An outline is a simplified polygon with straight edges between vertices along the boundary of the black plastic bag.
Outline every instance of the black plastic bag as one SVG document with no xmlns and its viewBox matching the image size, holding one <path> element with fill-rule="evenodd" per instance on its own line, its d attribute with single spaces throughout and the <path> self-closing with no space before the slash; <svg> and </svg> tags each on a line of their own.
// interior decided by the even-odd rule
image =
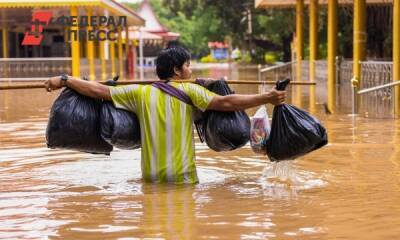
<svg viewBox="0 0 400 240">
<path fill-rule="evenodd" d="M 250 135 L 250 120 L 245 111 L 224 112 L 218 111 L 206 111 L 202 120 L 197 121 L 196 126 L 199 134 L 206 142 L 209 147 L 215 151 L 230 151 L 242 147 L 249 141 Z M 218 80 L 209 85 L 208 89 L 213 92 L 223 96 L 235 93 L 229 88 L 229 87 L 225 80 Z"/>
<path fill-rule="evenodd" d="M 294 159 L 304 155 L 321 147 L 327 144 L 328 140 L 326 130 L 318 120 L 305 111 L 288 104 L 283 104 L 275 107 L 274 108 L 272 120 L 271 133 L 266 145 L 266 152 L 271 161 L 293 160 Z M 277 90 L 284 90 L 289 81 L 287 78 L 286 80 L 277 82 Z"/>
<path fill-rule="evenodd" d="M 133 149 L 140 148 L 141 144 L 140 133 L 140 128 L 139 121 L 137 117 L 134 113 L 120 109 L 115 108 L 111 102 L 105 101 L 102 106 L 101 110 L 100 119 L 100 125 L 101 137 L 107 142 L 112 145 L 121 149 Z"/>
<path fill-rule="evenodd" d="M 65 88 L 58 97 L 52 106 L 46 131 L 46 136 L 47 146 L 50 148 L 57 148 L 75 150 L 91 153 L 109 154 L 112 151 L 113 147 L 102 139 L 100 135 L 100 123 L 99 118 L 102 101 L 84 96 L 69 88 Z"/>
</svg>

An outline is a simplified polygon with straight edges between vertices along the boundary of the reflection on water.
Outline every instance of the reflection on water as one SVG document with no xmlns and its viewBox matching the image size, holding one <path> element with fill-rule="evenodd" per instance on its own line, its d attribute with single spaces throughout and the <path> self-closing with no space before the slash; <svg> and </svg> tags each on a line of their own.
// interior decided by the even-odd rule
<svg viewBox="0 0 400 240">
<path fill-rule="evenodd" d="M 323 187 L 328 183 L 318 177 L 315 173 L 309 171 L 298 169 L 295 165 L 294 161 L 289 160 L 287 161 L 273 162 L 269 162 L 265 168 L 264 168 L 262 177 L 260 180 L 263 190 L 264 194 L 268 196 L 280 198 L 284 198 L 297 197 L 297 192 L 302 190 L 313 189 Z"/>
<path fill-rule="evenodd" d="M 0 196 L 0 239 L 202 239 L 397 239 L 399 234 L 400 210 L 398 203 L 400 188 L 400 122 L 386 119 L 376 120 L 350 117 L 345 115 L 327 115 L 318 109 L 317 116 L 327 128 L 330 141 L 329 145 L 294 161 L 271 163 L 262 155 L 254 154 L 249 145 L 235 151 L 224 153 L 213 152 L 196 139 L 197 162 L 200 184 L 193 186 L 157 185 L 142 183 L 140 169 L 140 150 L 115 150 L 110 156 L 94 155 L 72 151 L 46 149 L 44 135 L 49 107 L 58 93 L 45 94 L 43 89 L 0 91 Z M 258 87 L 249 85 L 235 88 L 238 93 L 257 92 Z"/>
</svg>

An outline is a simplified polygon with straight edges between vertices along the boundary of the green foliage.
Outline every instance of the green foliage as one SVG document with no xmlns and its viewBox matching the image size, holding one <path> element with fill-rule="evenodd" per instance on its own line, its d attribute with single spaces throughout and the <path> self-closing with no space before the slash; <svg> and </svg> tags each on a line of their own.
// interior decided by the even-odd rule
<svg viewBox="0 0 400 240">
<path fill-rule="evenodd" d="M 318 46 L 318 57 L 321 59 L 327 59 L 328 53 L 328 48 L 327 43 L 320 43 Z"/>
<path fill-rule="evenodd" d="M 181 33 L 179 40 L 182 45 L 189 49 L 196 59 L 209 54 L 208 42 L 213 41 L 218 41 L 222 42 L 227 38 L 231 39 L 232 47 L 238 47 L 242 49 L 249 49 L 250 38 L 247 34 L 248 20 L 245 13 L 247 8 L 252 9 L 253 34 L 251 35 L 252 41 L 252 52 L 253 62 L 264 62 L 264 56 L 266 52 L 272 48 L 286 49 L 290 54 L 290 46 L 282 44 L 282 37 L 291 38 L 292 32 L 294 27 L 292 23 L 293 17 L 291 11 L 285 10 L 267 11 L 254 9 L 254 0 L 237 1 L 225 0 L 214 1 L 212 0 L 149 0 L 161 23 L 167 27 L 170 31 Z M 131 3 L 127 5 L 135 10 L 140 5 Z M 258 42 L 266 41 L 270 44 L 266 46 L 260 46 Z M 241 60 L 246 62 L 250 62 L 247 56 Z"/>
<path fill-rule="evenodd" d="M 245 64 L 249 64 L 253 61 L 252 60 L 251 56 L 249 52 L 246 52 L 246 53 L 242 55 L 238 62 L 241 63 Z"/>
<path fill-rule="evenodd" d="M 221 35 L 220 28 L 220 19 L 216 15 L 215 10 L 211 7 L 207 7 L 206 11 L 201 5 L 197 5 L 197 7 L 193 7 L 196 1 L 169 1 L 169 3 L 159 0 L 149 0 L 152 6 L 161 23 L 167 27 L 171 31 L 181 33 L 179 40 L 183 46 L 190 50 L 194 57 L 199 57 L 207 55 L 209 53 L 208 44 L 209 41 L 223 41 L 224 35 Z M 169 7 L 165 7 L 167 3 Z"/>
<path fill-rule="evenodd" d="M 276 53 L 272 52 L 267 52 L 264 56 L 265 63 L 270 64 L 274 64 L 277 60 L 278 57 Z"/>
<path fill-rule="evenodd" d="M 124 2 L 124 5 L 136 11 L 139 7 L 140 3 L 134 3 L 128 2 Z"/>
<path fill-rule="evenodd" d="M 208 55 L 203 57 L 200 59 L 201 64 L 202 63 L 214 63 L 219 62 L 210 55 Z"/>
<path fill-rule="evenodd" d="M 200 58 L 210 53 L 207 43 L 211 41 L 223 41 L 227 38 L 231 39 L 232 48 L 238 48 L 248 53 L 252 49 L 251 54 L 243 54 L 240 61 L 245 62 L 261 63 L 272 61 L 271 53 L 275 53 L 275 60 L 284 61 L 289 61 L 291 54 L 290 46 L 295 28 L 295 8 L 281 9 L 254 9 L 254 0 L 160 0 L 149 0 L 161 23 L 168 27 L 170 31 L 178 32 L 182 35 L 179 40 L 181 44 L 191 51 L 194 58 Z M 384 57 L 391 56 L 392 41 L 390 17 L 391 8 L 386 6 L 378 7 L 369 6 L 366 14 L 373 17 L 367 17 L 367 47 L 369 54 Z M 338 54 L 347 58 L 352 58 L 353 31 L 352 24 L 353 19 L 352 6 L 340 7 L 338 14 Z M 323 59 L 327 57 L 327 11 L 326 7 L 319 7 L 318 58 Z M 304 32 L 304 45 L 303 53 L 306 59 L 309 54 L 308 35 L 309 29 L 307 8 L 306 8 L 303 28 Z M 252 13 L 252 34 L 248 35 L 248 20 L 246 12 L 249 8 Z M 140 4 L 128 3 L 131 8 L 136 9 Z"/>
</svg>

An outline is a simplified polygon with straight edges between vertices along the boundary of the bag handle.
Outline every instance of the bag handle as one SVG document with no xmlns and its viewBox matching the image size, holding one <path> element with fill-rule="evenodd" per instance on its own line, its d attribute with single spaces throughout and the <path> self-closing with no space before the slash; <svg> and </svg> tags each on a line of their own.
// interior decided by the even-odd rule
<svg viewBox="0 0 400 240">
<path fill-rule="evenodd" d="M 194 106 L 193 102 L 192 101 L 188 95 L 185 92 L 166 83 L 161 81 L 156 82 L 152 83 L 152 87 L 153 86 L 170 95 L 176 98 L 189 105 Z"/>
<path fill-rule="evenodd" d="M 165 82 L 160 81 L 152 84 L 152 86 L 153 86 L 170 95 L 182 101 L 183 102 L 196 108 L 188 95 L 183 91 L 170 85 Z M 194 120 L 196 128 L 199 138 L 202 143 L 204 142 L 203 133 L 200 126 L 203 116 L 203 114 L 198 110 L 196 111 L 201 114 L 197 117 L 201 118 L 197 120 L 196 119 Z"/>
<path fill-rule="evenodd" d="M 276 90 L 281 91 L 285 90 L 286 86 L 290 83 L 290 79 L 289 78 L 285 78 L 287 79 L 277 81 L 276 84 Z"/>
</svg>

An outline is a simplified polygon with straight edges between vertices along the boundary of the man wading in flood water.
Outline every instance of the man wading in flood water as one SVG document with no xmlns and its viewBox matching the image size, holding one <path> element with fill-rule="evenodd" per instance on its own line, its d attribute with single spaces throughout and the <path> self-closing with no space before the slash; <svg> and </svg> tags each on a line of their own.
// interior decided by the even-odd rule
<svg viewBox="0 0 400 240">
<path fill-rule="evenodd" d="M 141 160 L 142 176 L 145 181 L 154 182 L 193 183 L 198 183 L 195 161 L 195 148 L 193 130 L 193 107 L 151 85 L 145 85 L 137 84 L 126 86 L 113 87 L 94 82 L 82 80 L 74 77 L 59 76 L 48 79 L 44 84 L 48 92 L 66 86 L 86 96 L 94 98 L 112 101 L 116 107 L 134 112 L 139 118 L 141 134 Z M 156 61 L 156 71 L 159 78 L 178 89 L 183 90 L 190 98 L 193 104 L 202 111 L 208 110 L 225 111 L 235 111 L 242 110 L 268 103 L 275 105 L 282 104 L 285 100 L 286 95 L 284 91 L 278 91 L 273 89 L 266 93 L 246 95 L 235 94 L 224 96 L 220 96 L 199 85 L 191 83 L 182 83 L 170 82 L 170 80 L 177 80 L 190 79 L 191 75 L 190 64 L 190 55 L 186 50 L 180 47 L 174 47 L 160 51 Z"/>
</svg>

